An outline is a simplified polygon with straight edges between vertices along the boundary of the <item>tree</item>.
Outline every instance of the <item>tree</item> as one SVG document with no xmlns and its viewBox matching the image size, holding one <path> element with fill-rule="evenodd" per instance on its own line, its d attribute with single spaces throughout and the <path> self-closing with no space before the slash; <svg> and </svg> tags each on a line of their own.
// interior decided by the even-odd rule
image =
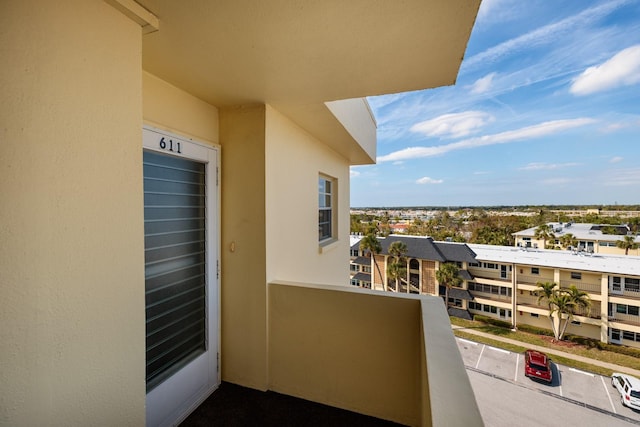
<svg viewBox="0 0 640 427">
<path fill-rule="evenodd" d="M 407 270 L 407 262 L 404 256 L 408 250 L 406 244 L 400 241 L 396 241 L 391 243 L 388 250 L 389 253 L 393 258 L 392 262 L 388 263 L 387 268 L 387 274 L 389 278 L 395 281 L 395 291 L 399 292 L 399 284 L 402 279 L 406 278 Z"/>
<path fill-rule="evenodd" d="M 562 247 L 566 249 L 570 247 L 576 247 L 578 244 L 578 240 L 572 233 L 569 233 L 562 235 L 559 240 Z"/>
<path fill-rule="evenodd" d="M 455 263 L 446 262 L 440 265 L 438 270 L 435 272 L 436 278 L 440 285 L 445 286 L 445 304 L 448 308 L 449 304 L 449 292 L 450 288 L 461 285 L 462 280 L 459 276 L 459 269 Z"/>
<path fill-rule="evenodd" d="M 635 236 L 625 235 L 622 241 L 617 241 L 616 244 L 617 247 L 625 250 L 625 255 L 628 255 L 629 250 L 631 249 L 633 250 L 638 249 L 638 245 L 635 241 Z"/>
<path fill-rule="evenodd" d="M 554 336 L 558 336 L 556 329 L 555 324 L 552 313 L 553 313 L 553 299 L 557 291 L 556 286 L 558 285 L 553 282 L 538 282 L 537 285 L 539 289 L 537 290 L 538 295 L 537 304 L 542 304 L 540 303 L 546 300 L 549 312 L 548 316 L 551 324 L 551 325 Z"/>
<path fill-rule="evenodd" d="M 543 242 L 543 248 L 546 248 L 546 241 L 555 238 L 555 236 L 552 232 L 552 228 L 551 226 L 547 224 L 543 224 L 543 225 L 538 226 L 535 231 L 534 236 L 536 239 L 544 241 Z"/>
<path fill-rule="evenodd" d="M 591 301 L 587 293 L 578 289 L 575 285 L 571 285 L 568 289 L 557 289 L 555 283 L 549 282 L 542 283 L 538 283 L 539 290 L 538 303 L 544 300 L 548 301 L 549 317 L 554 335 L 555 339 L 562 340 L 568 326 L 577 312 L 581 309 L 581 314 L 588 314 L 591 306 Z M 556 328 L 554 317 L 556 314 L 558 318 L 558 327 Z"/>
<path fill-rule="evenodd" d="M 360 242 L 359 247 L 361 251 L 365 252 L 368 256 L 372 258 L 376 269 L 382 282 L 383 290 L 386 290 L 382 273 L 376 260 L 376 255 L 380 253 L 382 249 L 381 245 L 376 236 L 375 232 L 369 232 Z M 373 276 L 371 280 L 372 286 L 375 290 L 375 282 Z"/>
</svg>

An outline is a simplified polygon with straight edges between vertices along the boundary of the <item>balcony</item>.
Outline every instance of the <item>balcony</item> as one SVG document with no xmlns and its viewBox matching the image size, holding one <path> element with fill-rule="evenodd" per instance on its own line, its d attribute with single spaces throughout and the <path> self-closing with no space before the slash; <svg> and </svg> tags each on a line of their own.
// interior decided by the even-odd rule
<svg viewBox="0 0 640 427">
<path fill-rule="evenodd" d="M 601 286 L 600 282 L 593 282 L 570 280 L 560 280 L 560 289 L 567 289 L 574 284 L 578 289 L 586 292 L 592 294 L 601 295 Z"/>
<path fill-rule="evenodd" d="M 268 284 L 268 366 L 270 391 L 401 424 L 416 426 L 482 426 L 482 420 L 441 299 L 429 296 L 388 294 L 356 288 L 298 284 L 281 282 Z"/>
</svg>

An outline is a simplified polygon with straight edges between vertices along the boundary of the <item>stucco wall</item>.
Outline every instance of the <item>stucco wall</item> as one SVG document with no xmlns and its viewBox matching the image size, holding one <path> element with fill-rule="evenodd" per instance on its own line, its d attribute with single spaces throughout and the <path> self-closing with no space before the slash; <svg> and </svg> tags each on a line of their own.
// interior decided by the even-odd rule
<svg viewBox="0 0 640 427">
<path fill-rule="evenodd" d="M 343 286 L 349 285 L 349 225 L 349 164 L 345 159 L 311 136 L 273 108 L 266 106 L 266 181 L 267 281 L 283 280 Z M 318 181 L 320 173 L 337 179 L 337 240 L 321 249 L 318 242 Z"/>
<path fill-rule="evenodd" d="M 219 124 L 217 108 L 193 96 L 147 72 L 143 72 L 143 117 L 146 124 L 172 132 L 183 136 L 193 138 L 201 142 L 216 144 L 219 142 Z"/>
<path fill-rule="evenodd" d="M 0 193 L 3 201 L 0 205 L 0 343 L 0 424 L 15 426 L 124 425 L 139 426 L 144 424 L 145 386 L 144 283 L 141 138 L 141 27 L 103 1 L 70 0 L 51 2 L 19 1 L 0 2 L 0 54 L 3 59 L 0 75 L 3 102 L 0 107 Z"/>
<path fill-rule="evenodd" d="M 221 337 L 222 380 L 264 390 L 267 386 L 267 303 L 265 214 L 265 106 L 222 109 L 220 113 L 220 140 L 222 147 L 222 176 L 221 181 L 222 203 L 221 297 L 222 305 Z"/>
<path fill-rule="evenodd" d="M 419 300 L 413 296 L 392 295 L 350 287 L 306 287 L 282 284 L 269 284 L 270 326 L 269 360 L 270 374 L 270 388 L 275 391 L 410 425 L 420 425 L 422 405 L 429 403 L 420 400 L 422 389 L 420 349 L 422 335 Z M 451 331 L 444 315 L 433 322 Z M 439 326 L 429 324 L 430 331 Z"/>
</svg>

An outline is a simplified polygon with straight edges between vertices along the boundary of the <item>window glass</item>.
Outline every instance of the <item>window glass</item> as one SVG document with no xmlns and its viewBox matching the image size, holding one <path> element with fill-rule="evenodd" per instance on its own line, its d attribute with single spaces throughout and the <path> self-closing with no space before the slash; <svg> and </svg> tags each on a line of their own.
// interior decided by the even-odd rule
<svg viewBox="0 0 640 427">
<path fill-rule="evenodd" d="M 616 309 L 617 313 L 627 314 L 627 306 L 623 304 L 617 304 Z"/>
<path fill-rule="evenodd" d="M 531 274 L 536 275 L 540 274 L 539 273 L 539 268 L 535 267 L 532 267 L 531 270 Z"/>
<path fill-rule="evenodd" d="M 635 306 L 628 306 L 627 311 L 628 309 L 628 314 L 633 315 L 639 316 L 639 307 Z"/>
<path fill-rule="evenodd" d="M 580 280 L 581 280 L 581 273 L 579 272 L 571 272 L 571 279 Z"/>
<path fill-rule="evenodd" d="M 319 231 L 319 241 L 323 241 L 334 237 L 334 217 L 333 213 L 335 208 L 334 197 L 334 179 L 320 175 L 318 182 L 319 221 L 318 219 Z"/>
</svg>

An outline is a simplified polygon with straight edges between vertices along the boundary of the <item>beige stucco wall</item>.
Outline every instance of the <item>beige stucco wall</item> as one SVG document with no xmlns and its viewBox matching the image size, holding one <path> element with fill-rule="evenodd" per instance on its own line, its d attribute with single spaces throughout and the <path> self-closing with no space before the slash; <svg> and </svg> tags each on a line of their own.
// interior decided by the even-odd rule
<svg viewBox="0 0 640 427">
<path fill-rule="evenodd" d="M 311 136 L 273 108 L 266 106 L 266 152 L 265 157 L 267 280 L 284 280 L 344 286 L 349 285 L 349 164 L 345 159 Z M 337 179 L 337 241 L 321 248 L 318 242 L 318 179 L 320 173 Z"/>
<path fill-rule="evenodd" d="M 422 415 L 422 405 L 428 405 L 428 401 L 421 401 L 423 374 L 420 360 L 422 337 L 420 302 L 417 297 L 383 294 L 379 292 L 349 287 L 309 287 L 269 284 L 270 326 L 269 361 L 271 390 L 410 425 L 419 425 Z M 450 327 L 443 316 L 436 323 L 448 328 L 451 343 L 454 343 Z M 451 372 L 439 363 L 433 365 L 447 372 Z M 461 374 L 466 376 L 464 369 L 460 369 Z M 436 326 L 429 324 L 431 330 Z"/>
<path fill-rule="evenodd" d="M 218 108 L 193 96 L 147 72 L 143 72 L 142 76 L 143 88 L 143 116 L 145 124 L 166 130 L 179 135 L 195 139 L 200 142 L 215 144 L 219 142 Z"/>
<path fill-rule="evenodd" d="M 104 1 L 69 0 L 52 2 L 0 1 L 0 39 L 2 103 L 0 107 L 0 193 L 3 201 L 0 205 L 0 343 L 0 424 L 14 426 L 143 425 L 145 413 L 144 283 L 141 139 L 141 28 Z"/>
<path fill-rule="evenodd" d="M 220 110 L 220 142 L 222 146 L 221 179 L 222 204 L 221 295 L 222 308 L 221 317 L 221 338 L 222 380 L 264 390 L 267 388 L 267 308 L 265 200 L 265 105 L 252 107 L 229 108 Z"/>
</svg>

